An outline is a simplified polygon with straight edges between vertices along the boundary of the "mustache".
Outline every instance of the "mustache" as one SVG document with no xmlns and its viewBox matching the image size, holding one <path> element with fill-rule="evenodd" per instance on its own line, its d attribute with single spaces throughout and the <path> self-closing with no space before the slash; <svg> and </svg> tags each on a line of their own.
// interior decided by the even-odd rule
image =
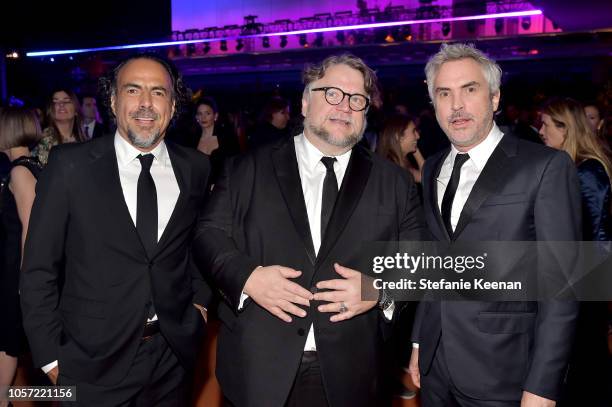
<svg viewBox="0 0 612 407">
<path fill-rule="evenodd" d="M 335 116 L 333 115 L 328 117 L 329 120 L 337 120 L 344 121 L 352 125 L 353 123 L 353 119 L 349 117 Z"/>
<path fill-rule="evenodd" d="M 155 120 L 159 118 L 159 114 L 154 111 L 155 110 L 145 108 L 141 108 L 136 111 L 131 113 L 130 112 L 130 117 L 134 119 L 153 119 Z"/>
<path fill-rule="evenodd" d="M 469 120 L 473 119 L 473 115 L 466 113 L 462 111 L 458 111 L 454 113 L 447 119 L 449 124 L 458 119 Z"/>
</svg>

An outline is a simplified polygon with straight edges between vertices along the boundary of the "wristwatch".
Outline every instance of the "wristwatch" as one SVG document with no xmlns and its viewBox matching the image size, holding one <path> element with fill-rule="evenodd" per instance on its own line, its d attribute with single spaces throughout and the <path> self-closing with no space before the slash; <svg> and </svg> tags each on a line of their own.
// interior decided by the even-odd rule
<svg viewBox="0 0 612 407">
<path fill-rule="evenodd" d="M 384 289 L 380 289 L 379 292 L 378 302 L 377 305 L 380 310 L 385 311 L 394 304 L 394 300 L 393 299 L 388 292 Z"/>
</svg>

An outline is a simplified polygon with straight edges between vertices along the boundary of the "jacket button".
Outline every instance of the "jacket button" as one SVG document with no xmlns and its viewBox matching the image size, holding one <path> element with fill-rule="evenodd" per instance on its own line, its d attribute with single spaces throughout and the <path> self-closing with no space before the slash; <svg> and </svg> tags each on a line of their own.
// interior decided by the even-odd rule
<svg viewBox="0 0 612 407">
<path fill-rule="evenodd" d="M 299 336 L 304 336 L 305 334 L 305 330 L 303 328 L 299 328 L 297 332 Z"/>
</svg>

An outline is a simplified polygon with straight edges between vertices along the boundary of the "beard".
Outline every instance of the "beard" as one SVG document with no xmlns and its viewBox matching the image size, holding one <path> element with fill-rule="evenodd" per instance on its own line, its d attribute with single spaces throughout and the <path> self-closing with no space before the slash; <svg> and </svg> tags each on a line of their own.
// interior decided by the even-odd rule
<svg viewBox="0 0 612 407">
<path fill-rule="evenodd" d="M 149 148 L 157 144 L 161 139 L 163 135 L 160 129 L 156 129 L 148 136 L 138 133 L 134 130 L 128 127 L 128 132 L 127 136 L 132 145 L 139 148 Z M 151 109 L 142 108 L 135 112 L 130 115 L 133 118 L 148 118 L 158 120 L 160 116 Z"/>
<path fill-rule="evenodd" d="M 131 129 L 128 129 L 128 133 L 127 135 L 129 140 L 131 144 L 138 148 L 149 148 L 157 144 L 161 139 L 162 135 L 159 129 L 147 137 L 148 136 L 143 136 L 138 134 Z"/>
<path fill-rule="evenodd" d="M 361 140 L 365 131 L 366 125 L 365 119 L 362 127 L 360 131 L 355 131 L 343 137 L 335 137 L 327 130 L 322 125 L 318 126 L 312 123 L 308 119 L 304 119 L 304 127 L 308 129 L 312 134 L 328 144 L 340 148 L 351 148 Z"/>
</svg>

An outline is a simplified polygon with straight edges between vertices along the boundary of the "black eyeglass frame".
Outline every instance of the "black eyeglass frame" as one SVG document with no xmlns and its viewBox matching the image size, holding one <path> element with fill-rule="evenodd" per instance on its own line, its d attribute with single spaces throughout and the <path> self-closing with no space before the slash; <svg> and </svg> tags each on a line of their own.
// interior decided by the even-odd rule
<svg viewBox="0 0 612 407">
<path fill-rule="evenodd" d="M 360 112 L 366 110 L 370 105 L 370 99 L 368 96 L 358 93 L 351 94 L 343 91 L 342 89 L 335 87 L 332 86 L 328 87 L 322 87 L 310 89 L 312 91 L 323 91 L 326 102 L 332 106 L 336 106 L 342 103 L 344 99 L 348 96 L 349 98 L 349 108 L 356 112 Z M 328 100 L 327 93 L 330 88 L 336 90 L 343 94 L 343 96 L 338 103 L 333 103 Z M 364 107 L 361 109 L 354 109 L 351 105 L 351 98 L 354 96 L 359 96 L 365 98 L 366 102 Z"/>
</svg>

